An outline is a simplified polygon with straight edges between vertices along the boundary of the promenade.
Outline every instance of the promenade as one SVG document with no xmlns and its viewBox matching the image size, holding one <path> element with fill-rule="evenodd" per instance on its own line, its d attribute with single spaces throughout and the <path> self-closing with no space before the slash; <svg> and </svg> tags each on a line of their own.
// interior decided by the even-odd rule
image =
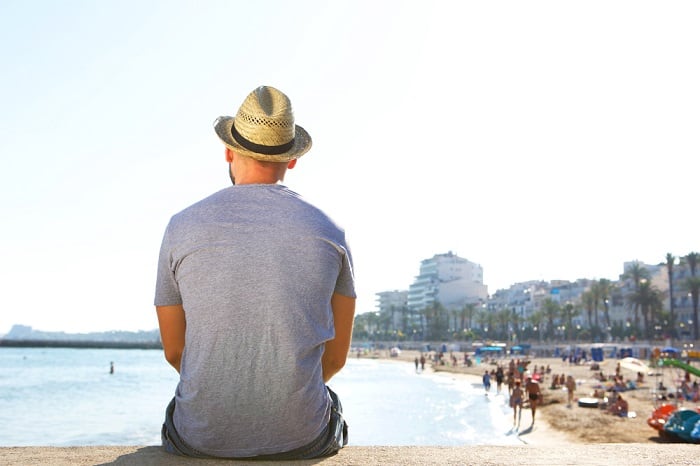
<svg viewBox="0 0 700 466">
<path fill-rule="evenodd" d="M 609 466 L 648 465 L 700 465 L 700 452 L 695 444 L 597 444 L 593 445 L 577 444 L 572 445 L 548 447 L 529 445 L 515 446 L 415 447 L 378 446 L 364 447 L 347 446 L 333 457 L 315 460 L 305 460 L 286 463 L 190 459 L 169 455 L 156 446 L 80 447 L 57 448 L 53 447 L 34 447 L 0 448 L 0 464 L 7 466 L 45 465 L 58 466 L 95 465 L 138 466 L 169 466 L 252 465 L 275 464 L 313 465 L 329 466 L 334 465 L 417 465 L 476 465 L 480 466 L 503 465 L 523 466 L 601 465 Z"/>
</svg>

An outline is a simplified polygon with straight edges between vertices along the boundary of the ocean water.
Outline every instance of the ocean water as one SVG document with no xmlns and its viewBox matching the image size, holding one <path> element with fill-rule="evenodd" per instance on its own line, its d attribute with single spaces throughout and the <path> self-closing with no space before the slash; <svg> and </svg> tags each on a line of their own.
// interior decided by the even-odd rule
<svg viewBox="0 0 700 466">
<path fill-rule="evenodd" d="M 178 380 L 177 374 L 165 361 L 160 350 L 72 349 L 44 348 L 0 348 L 0 446 L 155 445 L 160 443 L 160 431 L 165 407 L 172 397 Z M 520 443 L 516 435 L 511 435 L 506 397 L 494 393 L 485 397 L 482 386 L 448 374 L 416 373 L 412 363 L 351 358 L 344 369 L 331 380 L 330 386 L 339 394 L 350 429 L 349 436 L 351 445 L 507 445 Z M 109 374 L 110 362 L 114 362 L 115 374 Z"/>
</svg>

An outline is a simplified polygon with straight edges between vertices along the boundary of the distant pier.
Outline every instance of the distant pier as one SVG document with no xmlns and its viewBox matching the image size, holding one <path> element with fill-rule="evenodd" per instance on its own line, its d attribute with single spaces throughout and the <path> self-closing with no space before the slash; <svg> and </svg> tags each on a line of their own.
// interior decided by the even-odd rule
<svg viewBox="0 0 700 466">
<path fill-rule="evenodd" d="M 137 341 L 102 341 L 80 340 L 65 340 L 43 339 L 0 339 L 0 347 L 48 348 L 69 348 L 92 349 L 162 349 L 162 345 L 160 341 L 141 342 Z"/>
</svg>

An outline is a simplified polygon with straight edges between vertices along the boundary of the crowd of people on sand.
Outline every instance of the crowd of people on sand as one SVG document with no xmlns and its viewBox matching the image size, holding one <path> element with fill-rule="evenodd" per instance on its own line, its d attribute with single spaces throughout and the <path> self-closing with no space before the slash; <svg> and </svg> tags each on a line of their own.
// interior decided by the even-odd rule
<svg viewBox="0 0 700 466">
<path fill-rule="evenodd" d="M 491 390 L 491 381 L 496 380 L 496 395 L 504 392 L 503 387 L 506 387 L 510 406 L 513 410 L 513 427 L 519 429 L 523 407 L 529 407 L 531 414 L 531 424 L 534 425 L 537 407 L 543 401 L 543 394 L 540 388 L 540 382 L 548 370 L 542 367 L 533 366 L 532 372 L 527 370 L 529 360 L 511 359 L 507 366 L 497 363 L 495 368 L 485 370 L 481 380 L 487 397 Z"/>
<path fill-rule="evenodd" d="M 528 368 L 530 361 L 526 359 L 513 359 L 506 365 L 495 359 L 480 361 L 495 367 L 485 370 L 482 379 L 485 393 L 488 397 L 494 381 L 496 394 L 507 393 L 509 404 L 513 409 L 514 419 L 514 427 L 520 425 L 521 413 L 522 408 L 529 408 L 533 425 L 537 408 L 544 398 L 539 384 L 552 370 L 548 367 L 534 365 L 530 371 Z M 453 351 L 448 355 L 438 350 L 427 356 L 423 353 L 415 357 L 414 362 L 416 372 L 424 371 L 426 362 L 430 361 L 435 366 L 448 366 L 457 367 L 461 361 Z M 474 363 L 467 352 L 463 354 L 462 364 L 467 367 L 471 367 Z"/>
<path fill-rule="evenodd" d="M 423 372 L 427 362 L 435 366 L 465 367 L 480 366 L 487 367 L 482 374 L 482 382 L 485 393 L 488 397 L 494 387 L 497 395 L 503 394 L 508 397 L 509 406 L 513 409 L 513 428 L 519 428 L 523 408 L 530 410 L 532 426 L 535 419 L 537 409 L 544 401 L 541 385 L 545 386 L 551 390 L 562 390 L 566 392 L 566 406 L 571 409 L 577 400 L 576 391 L 580 389 L 580 384 L 572 374 L 554 373 L 549 365 L 533 365 L 527 357 L 508 359 L 486 356 L 480 358 L 472 356 L 465 352 L 461 357 L 454 352 L 433 351 L 428 353 L 422 353 L 414 359 L 416 372 Z M 645 373 L 636 372 L 636 377 L 626 378 L 618 361 L 614 373 L 605 374 L 596 361 L 589 361 L 584 353 L 575 356 L 569 355 L 562 358 L 565 365 L 579 366 L 584 365 L 594 372 L 590 380 L 594 382 L 591 386 L 592 391 L 581 395 L 585 398 L 597 398 L 597 406 L 605 412 L 619 417 L 633 417 L 636 413 L 630 411 L 627 395 L 623 396 L 624 392 L 646 386 Z M 691 381 L 690 374 L 686 371 L 685 378 L 676 390 L 668 391 L 661 381 L 655 389 L 661 401 L 676 397 L 685 401 L 700 402 L 700 385 L 697 380 Z"/>
<path fill-rule="evenodd" d="M 530 363 L 527 359 L 511 359 L 506 366 L 500 362 L 495 362 L 496 367 L 490 370 L 486 369 L 482 377 L 482 383 L 487 394 L 491 391 L 492 380 L 496 379 L 496 392 L 501 394 L 501 386 L 504 380 L 508 390 L 509 403 L 513 410 L 513 420 L 514 426 L 519 426 L 523 407 L 530 407 L 533 425 L 537 408 L 543 401 L 543 394 L 540 388 L 540 383 L 550 379 L 549 389 L 553 390 L 562 389 L 567 392 L 567 407 L 571 409 L 576 398 L 577 381 L 572 374 L 553 374 L 549 365 L 533 366 L 531 370 L 527 369 Z M 623 417 L 632 416 L 627 400 L 622 396 L 622 392 L 629 390 L 636 389 L 638 384 L 643 382 L 644 374 L 638 373 L 636 382 L 623 379 L 622 375 L 618 364 L 615 375 L 605 378 L 610 383 L 599 390 L 594 391 L 593 396 L 601 398 L 599 406 L 612 415 Z M 692 387 L 687 383 L 685 392 L 687 397 L 698 396 L 699 387 L 696 381 Z M 581 361 L 573 360 L 572 364 L 581 364 Z"/>
<path fill-rule="evenodd" d="M 700 385 L 696 379 L 691 382 L 690 372 L 685 371 L 685 375 L 677 388 L 676 392 L 671 391 L 660 381 L 656 388 L 656 393 L 657 391 L 659 401 L 665 401 L 676 398 L 682 401 L 689 401 L 695 403 L 700 402 Z"/>
</svg>

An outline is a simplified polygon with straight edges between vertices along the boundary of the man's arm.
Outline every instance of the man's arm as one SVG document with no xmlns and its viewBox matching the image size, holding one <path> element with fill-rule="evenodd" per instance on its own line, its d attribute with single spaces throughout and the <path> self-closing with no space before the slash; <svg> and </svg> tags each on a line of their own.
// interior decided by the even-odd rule
<svg viewBox="0 0 700 466">
<path fill-rule="evenodd" d="M 351 342 L 356 300 L 357 299 L 334 293 L 331 299 L 331 305 L 334 319 L 335 339 L 325 342 L 325 349 L 322 358 L 322 366 L 324 382 L 328 382 L 333 376 L 343 368 L 346 362 Z"/>
<path fill-rule="evenodd" d="M 156 306 L 157 315 L 165 358 L 179 373 L 182 354 L 185 344 L 185 335 L 186 323 L 184 309 L 182 305 L 172 305 L 170 306 Z"/>
</svg>

